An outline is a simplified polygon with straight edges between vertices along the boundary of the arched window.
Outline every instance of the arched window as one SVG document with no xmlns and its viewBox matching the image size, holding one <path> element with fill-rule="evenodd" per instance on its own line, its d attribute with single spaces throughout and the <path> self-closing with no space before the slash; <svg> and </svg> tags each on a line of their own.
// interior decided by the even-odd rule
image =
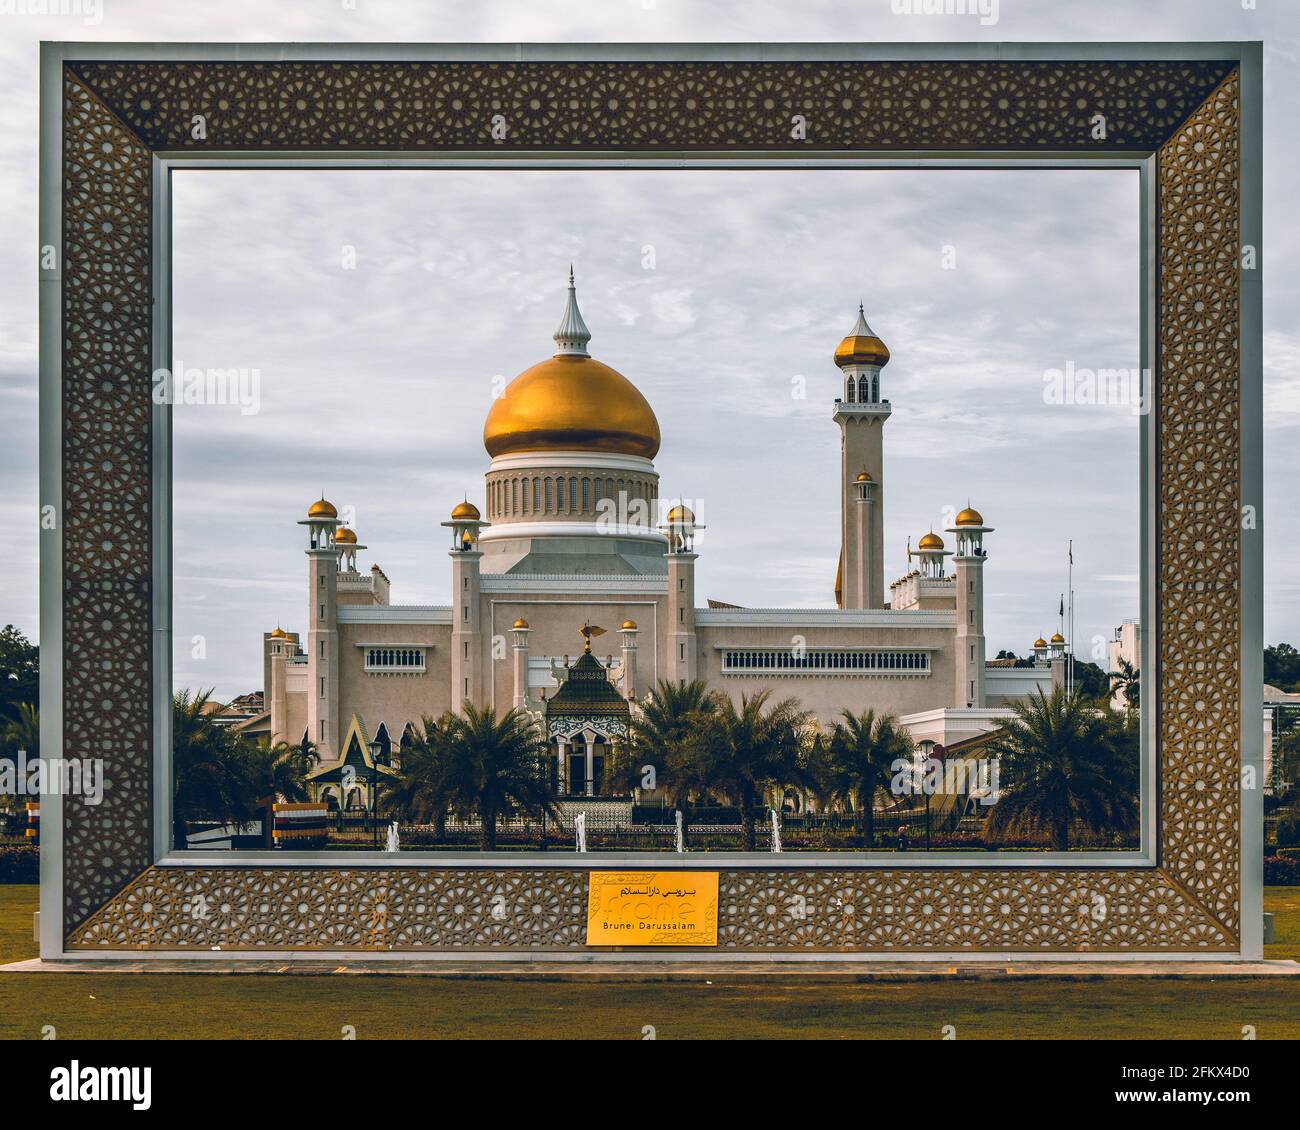
<svg viewBox="0 0 1300 1130">
<path fill-rule="evenodd" d="M 847 383 L 847 403 L 856 403 L 856 388 L 855 377 L 849 376 Z"/>
</svg>

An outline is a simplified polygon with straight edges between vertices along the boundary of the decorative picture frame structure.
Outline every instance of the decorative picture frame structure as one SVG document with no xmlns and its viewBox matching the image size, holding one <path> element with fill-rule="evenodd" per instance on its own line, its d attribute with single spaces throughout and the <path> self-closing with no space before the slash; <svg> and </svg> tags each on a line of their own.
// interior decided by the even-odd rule
<svg viewBox="0 0 1300 1130">
<path fill-rule="evenodd" d="M 186 862 L 169 856 L 158 708 L 159 667 L 169 663 L 170 577 L 158 571 L 157 539 L 169 536 L 170 471 L 151 396 L 153 370 L 169 362 L 170 327 L 160 320 L 158 250 L 165 247 L 162 162 L 171 154 L 247 162 L 382 163 L 401 154 L 456 155 L 488 162 L 527 155 L 609 163 L 633 156 L 760 156 L 793 162 L 869 157 L 896 164 L 939 156 L 976 167 L 1009 160 L 1146 160 L 1154 189 L 1144 225 L 1144 362 L 1155 370 L 1155 443 L 1145 464 L 1147 519 L 1154 534 L 1144 695 L 1154 702 L 1153 857 L 1136 866 L 846 858 L 832 866 L 688 857 L 719 870 L 718 947 L 686 957 L 989 958 L 1030 957 L 1258 959 L 1262 953 L 1262 735 L 1258 710 L 1262 686 L 1261 450 L 1261 55 L 1260 44 L 338 45 L 103 44 L 43 44 L 41 68 L 41 475 L 42 531 L 42 748 L 44 755 L 104 759 L 106 792 L 98 806 L 72 795 L 46 797 L 41 814 L 41 950 L 43 958 L 216 956 L 591 957 L 583 948 L 588 870 L 639 867 L 626 857 L 392 859 Z"/>
</svg>

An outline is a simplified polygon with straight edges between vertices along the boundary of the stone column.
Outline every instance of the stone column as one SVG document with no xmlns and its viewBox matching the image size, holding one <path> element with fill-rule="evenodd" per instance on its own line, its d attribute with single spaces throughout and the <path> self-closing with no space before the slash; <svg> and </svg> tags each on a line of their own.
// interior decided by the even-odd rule
<svg viewBox="0 0 1300 1130">
<path fill-rule="evenodd" d="M 585 753 L 585 795 L 589 797 L 594 796 L 594 736 L 584 731 Z"/>
</svg>

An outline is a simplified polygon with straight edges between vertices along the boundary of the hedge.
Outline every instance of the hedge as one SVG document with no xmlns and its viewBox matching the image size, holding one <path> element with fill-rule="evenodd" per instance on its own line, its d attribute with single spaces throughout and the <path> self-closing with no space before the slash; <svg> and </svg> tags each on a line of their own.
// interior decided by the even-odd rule
<svg viewBox="0 0 1300 1130">
<path fill-rule="evenodd" d="M 17 845 L 15 846 L 0 846 L 0 884 L 26 884 L 39 882 L 39 848 L 33 845 Z"/>
</svg>

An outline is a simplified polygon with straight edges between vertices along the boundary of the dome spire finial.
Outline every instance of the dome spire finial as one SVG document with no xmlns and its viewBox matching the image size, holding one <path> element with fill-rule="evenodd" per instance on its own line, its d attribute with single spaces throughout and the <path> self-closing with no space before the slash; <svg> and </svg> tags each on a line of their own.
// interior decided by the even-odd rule
<svg viewBox="0 0 1300 1130">
<path fill-rule="evenodd" d="M 556 355 L 590 356 L 586 347 L 591 335 L 583 319 L 577 303 L 572 263 L 570 267 L 568 292 L 561 322 L 553 337 L 557 345 Z"/>
</svg>

